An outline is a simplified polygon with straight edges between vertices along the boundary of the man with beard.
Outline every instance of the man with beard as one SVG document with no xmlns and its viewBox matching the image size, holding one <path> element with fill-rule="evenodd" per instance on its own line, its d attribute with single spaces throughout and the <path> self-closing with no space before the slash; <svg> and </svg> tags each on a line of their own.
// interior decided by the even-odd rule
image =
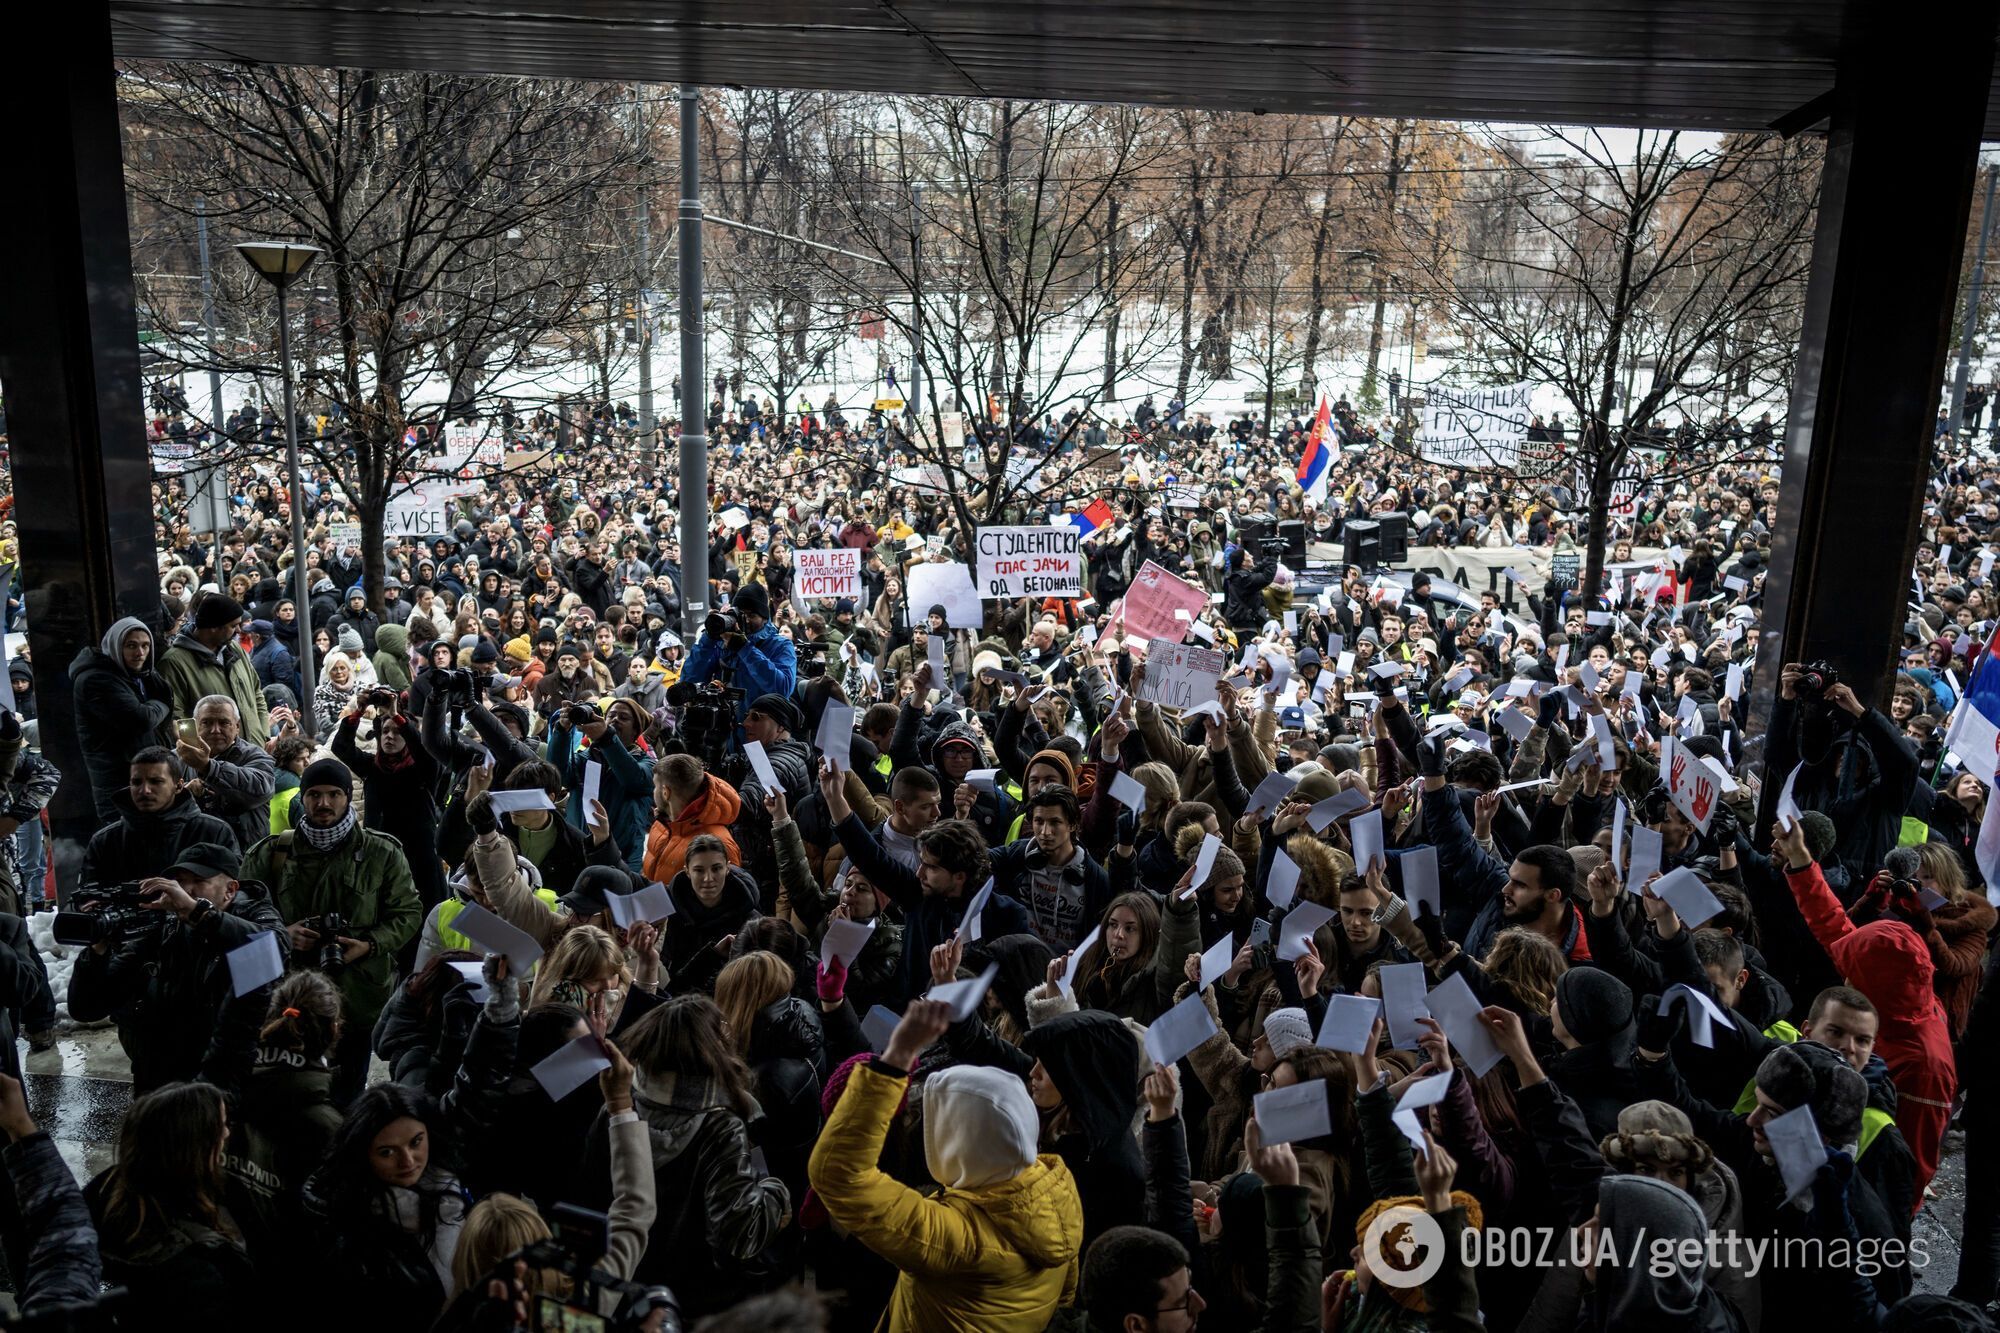
<svg viewBox="0 0 2000 1333">
<path fill-rule="evenodd" d="M 1572 964 L 1590 960 L 1590 951 L 1580 916 L 1571 900 L 1576 878 L 1575 863 L 1566 850 L 1546 843 L 1523 848 L 1509 866 L 1487 851 L 1475 839 L 1457 795 L 1445 782 L 1439 738 L 1431 738 L 1418 747 L 1424 787 L 1423 825 L 1437 847 L 1446 932 L 1461 935 L 1465 952 L 1482 959 L 1501 929 L 1526 926 L 1552 940 Z M 1497 801 L 1497 795 L 1487 795 L 1480 802 Z"/>
<path fill-rule="evenodd" d="M 342 993 L 344 1013 L 332 1096 L 342 1106 L 358 1095 L 365 1082 L 373 1027 L 391 992 L 391 957 L 419 928 L 423 915 L 403 850 L 391 836 L 361 827 L 352 805 L 352 775 L 340 760 L 325 757 L 309 765 L 299 779 L 305 820 L 295 829 L 264 839 L 245 857 L 239 878 L 269 885 L 283 920 L 295 963 L 317 967 L 329 948 L 337 949 L 340 965 L 330 970 Z"/>
</svg>

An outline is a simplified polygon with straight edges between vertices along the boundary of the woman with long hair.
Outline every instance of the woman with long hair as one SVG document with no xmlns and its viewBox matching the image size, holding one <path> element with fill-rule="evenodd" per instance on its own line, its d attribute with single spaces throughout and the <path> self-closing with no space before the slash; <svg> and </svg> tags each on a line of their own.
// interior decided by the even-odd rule
<svg viewBox="0 0 2000 1333">
<path fill-rule="evenodd" d="M 625 952 L 607 931 L 591 925 L 575 925 L 564 931 L 538 967 L 529 1008 L 554 1003 L 585 1007 L 592 997 L 600 997 L 614 1025 L 632 984 L 632 976 L 626 967 Z"/>
<path fill-rule="evenodd" d="M 393 1082 L 372 1085 L 351 1105 L 324 1160 L 303 1189 L 306 1213 L 317 1225 L 316 1268 L 327 1299 L 318 1307 L 326 1328 L 347 1330 L 365 1326 L 373 1333 L 424 1333 L 436 1320 L 452 1287 L 452 1261 L 471 1200 L 456 1175 L 455 1139 L 462 1124 L 491 1106 L 511 1069 L 520 1029 L 520 988 L 502 955 L 488 957 L 482 973 L 488 994 L 451 1092 L 438 1102 Z"/>
<path fill-rule="evenodd" d="M 759 949 L 747 952 L 727 963 L 718 977 L 714 999 L 723 1013 L 732 1044 L 755 1076 L 757 1101 L 767 1120 L 759 1140 L 773 1171 L 795 1197 L 803 1198 L 806 1182 L 806 1163 L 820 1127 L 819 1100 L 825 1060 L 823 1031 L 817 1010 L 794 994 L 795 970 L 776 954 Z"/>
<path fill-rule="evenodd" d="M 1181 979 L 1181 970 L 1163 928 L 1160 908 L 1150 893 L 1135 891 L 1118 895 L 1105 908 L 1096 942 L 1070 965 L 1070 978 L 1077 1008 L 1100 1010 L 1142 1023 L 1150 1023 L 1171 1006 L 1173 993 Z M 1030 1001 L 1030 1011 L 1035 1017 L 1059 1007 L 1060 991 L 1055 979 L 1069 954 L 1051 963 L 1051 979 Z"/>
<path fill-rule="evenodd" d="M 234 1228 L 224 1219 L 224 1147 L 229 1131 L 226 1096 L 219 1087 L 177 1082 L 136 1099 L 120 1130 L 117 1162 L 86 1189 L 97 1231 L 106 1281 L 126 1287 L 143 1308 L 172 1310 L 196 1327 L 246 1330 L 263 1322 L 259 1275 Z"/>
<path fill-rule="evenodd" d="M 685 1318 L 727 1309 L 749 1295 L 776 1286 L 785 1275 L 765 1252 L 779 1236 L 791 1211 L 791 1196 L 781 1181 L 761 1174 L 752 1163 L 748 1122 L 757 1112 L 753 1077 L 732 1042 L 721 1008 L 704 995 L 679 996 L 635 1022 L 620 1043 L 634 1067 L 634 1106 L 651 1132 L 655 1195 L 661 1209 L 634 1277 L 642 1283 L 663 1283 L 676 1291 Z M 586 1206 L 604 1207 L 609 1200 L 611 1172 L 607 1121 L 600 1118 L 592 1128 L 580 1178 Z"/>
</svg>

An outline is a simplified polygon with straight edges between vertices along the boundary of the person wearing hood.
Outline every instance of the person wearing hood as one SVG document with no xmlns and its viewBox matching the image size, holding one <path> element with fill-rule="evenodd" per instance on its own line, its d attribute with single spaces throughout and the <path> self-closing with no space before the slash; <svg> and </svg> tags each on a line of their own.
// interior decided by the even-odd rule
<svg viewBox="0 0 2000 1333">
<path fill-rule="evenodd" d="M 8 681 L 13 697 L 13 710 L 26 720 L 35 720 L 38 715 L 32 665 L 24 657 L 16 656 L 7 662 Z"/>
<path fill-rule="evenodd" d="M 399 623 L 384 623 L 376 629 L 374 639 L 375 652 L 371 660 L 377 682 L 400 693 L 409 689 L 412 684 L 409 656 L 409 640 L 406 625 Z"/>
<path fill-rule="evenodd" d="M 886 1135 L 917 1057 L 950 1025 L 948 1005 L 914 1000 L 880 1056 L 855 1068 L 811 1156 L 809 1178 L 828 1215 L 900 1271 L 882 1327 L 885 1333 L 1040 1333 L 1057 1309 L 1075 1298 L 1084 1227 L 1082 1205 L 1074 1179 L 1059 1155 L 1037 1153 L 1040 1131 L 1037 1109 L 1018 1076 L 995 1069 L 961 1066 L 933 1074 L 924 1082 L 924 1147 L 929 1174 L 946 1188 L 931 1198 L 887 1175 L 878 1164 Z"/>
<path fill-rule="evenodd" d="M 928 663 L 918 667 L 917 692 L 903 702 L 889 750 L 894 767 L 927 766 L 940 785 L 940 807 L 978 826 L 989 848 L 1004 845 L 1019 808 L 1016 796 L 997 780 L 988 790 L 966 784 L 967 774 L 990 766 L 980 732 L 962 718 L 953 718 L 936 731 L 925 756 L 917 733 L 925 716 L 916 705 L 930 677 Z"/>
<path fill-rule="evenodd" d="M 1596 1212 L 1587 1231 L 1604 1237 L 1603 1246 L 1622 1257 L 1642 1253 L 1652 1257 L 1647 1263 L 1597 1263 L 1598 1246 L 1592 1243 L 1584 1272 L 1590 1291 L 1579 1327 L 1597 1333 L 1737 1333 L 1745 1327 L 1742 1316 L 1709 1281 L 1705 1258 L 1708 1224 L 1699 1204 L 1684 1191 L 1665 1181 L 1642 1175 L 1614 1175 L 1601 1181 Z"/>
<path fill-rule="evenodd" d="M 223 594 L 208 594 L 196 605 L 191 628 L 176 637 L 160 659 L 159 672 L 169 691 L 176 718 L 192 719 L 200 699 L 212 694 L 224 694 L 236 701 L 241 715 L 244 740 L 260 748 L 268 738 L 268 718 L 262 703 L 261 682 L 250 658 L 235 641 L 236 632 L 245 619 L 241 606 Z"/>
<path fill-rule="evenodd" d="M 1957 1087 L 1957 1075 L 1946 1014 L 1934 991 L 1935 966 L 1922 936 L 1903 920 L 1886 917 L 1857 926 L 1828 887 L 1806 845 L 1802 821 L 1779 821 L 1774 827 L 1774 853 L 1783 858 L 1784 872 L 1805 921 L 1847 983 L 1872 1001 L 1881 1019 L 1876 1048 L 1887 1064 L 1897 1090 L 1896 1122 L 1917 1161 L 1916 1191 L 1919 1198 L 1937 1169 Z"/>
<path fill-rule="evenodd" d="M 743 721 L 753 700 L 773 694 L 789 699 L 797 684 L 796 656 L 792 640 L 780 634 L 771 619 L 770 597 L 761 584 L 751 583 L 740 586 L 731 605 L 739 628 L 723 635 L 711 634 L 706 627 L 689 656 L 680 683 L 698 685 L 709 682 L 725 667 L 733 671 L 734 684 L 744 692 L 738 706 L 737 722 Z"/>
<path fill-rule="evenodd" d="M 117 797 L 127 790 L 131 760 L 150 747 L 172 747 L 176 742 L 172 723 L 172 695 L 164 679 L 152 669 L 152 633 L 138 617 L 124 617 L 113 624 L 96 647 L 84 647 L 69 666 L 78 736 L 98 820 L 118 819 Z"/>
<path fill-rule="evenodd" d="M 1040 1142 L 1069 1168 L 1084 1208 L 1084 1245 L 1112 1226 L 1138 1224 L 1144 1220 L 1145 1177 L 1132 1125 L 1139 1103 L 1139 1045 L 1131 1029 L 1120 1019 L 1104 1011 L 1086 1010 L 1057 1016 L 1025 1033 L 1018 1054 L 1032 1063 L 1026 1074 L 1029 1093 L 1044 1124 Z"/>
<path fill-rule="evenodd" d="M 693 839 L 708 834 L 720 841 L 731 864 L 740 866 L 743 857 L 731 831 L 741 815 L 742 797 L 731 784 L 705 770 L 699 758 L 685 753 L 665 756 L 653 768 L 653 822 L 648 832 L 642 873 L 651 881 L 664 883 L 673 880 L 682 870 Z"/>
<path fill-rule="evenodd" d="M 141 1093 L 196 1076 L 216 1034 L 223 1009 L 235 993 L 226 955 L 262 932 L 276 932 L 280 954 L 287 952 L 281 915 L 266 885 L 242 875 L 239 854 L 231 842 L 194 842 L 169 859 L 166 870 L 141 879 L 141 889 L 150 895 L 147 907 L 171 916 L 162 928 L 95 945 L 81 952 L 69 983 L 68 1008 L 78 1022 L 116 1018 L 120 1042 L 131 1061 L 135 1093 Z"/>
<path fill-rule="evenodd" d="M 249 623 L 254 642 L 251 660 L 262 686 L 283 685 L 297 693 L 299 686 L 299 668 L 292 651 L 278 636 L 276 624 L 271 620 L 258 619 Z"/>
</svg>

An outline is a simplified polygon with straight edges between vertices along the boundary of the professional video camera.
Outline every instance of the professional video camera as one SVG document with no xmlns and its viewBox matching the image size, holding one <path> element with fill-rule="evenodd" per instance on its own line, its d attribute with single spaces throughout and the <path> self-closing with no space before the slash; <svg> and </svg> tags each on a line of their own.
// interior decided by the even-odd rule
<svg viewBox="0 0 2000 1333">
<path fill-rule="evenodd" d="M 147 910 L 141 905 L 153 901 L 154 895 L 142 892 L 136 881 L 112 886 L 80 889 L 70 910 L 57 912 L 52 923 L 53 938 L 59 943 L 82 946 L 104 943 L 117 943 L 162 930 L 172 917 L 170 913 Z"/>
<path fill-rule="evenodd" d="M 1811 703 L 1823 703 L 1829 690 L 1840 683 L 1836 669 L 1822 660 L 1803 665 L 1794 684 L 1794 691 L 1801 701 Z"/>
<path fill-rule="evenodd" d="M 723 679 L 696 685 L 682 680 L 667 690 L 668 701 L 680 710 L 677 739 L 673 747 L 701 759 L 706 769 L 739 787 L 747 773 L 747 761 L 734 744 L 736 717 L 745 692 L 731 683 L 732 672 L 727 666 L 718 668 Z"/>
<path fill-rule="evenodd" d="M 1276 536 L 1260 537 L 1256 543 L 1257 549 L 1266 557 L 1276 560 L 1284 558 L 1289 551 L 1289 544 L 1285 538 Z"/>
<path fill-rule="evenodd" d="M 741 633 L 740 623 L 735 611 L 731 608 L 719 608 L 709 612 L 704 622 L 704 631 L 708 636 L 718 638 Z"/>
<path fill-rule="evenodd" d="M 567 1279 L 570 1289 L 565 1295 L 545 1292 L 536 1296 L 531 1309 L 530 1326 L 534 1329 L 565 1333 L 622 1333 L 643 1328 L 658 1311 L 657 1333 L 682 1333 L 679 1305 L 670 1288 L 622 1280 L 595 1267 L 608 1251 L 609 1225 L 606 1213 L 558 1203 L 549 1211 L 553 1235 L 547 1240 L 531 1244 L 502 1261 L 493 1276 L 510 1281 L 518 1259 L 531 1270 L 553 1270 Z M 603 1295 L 618 1296 L 614 1314 L 602 1315 Z"/>
<path fill-rule="evenodd" d="M 298 924 L 318 935 L 321 941 L 315 956 L 308 961 L 308 965 L 330 976 L 337 976 L 346 966 L 344 946 L 339 943 L 338 937 L 348 934 L 352 927 L 337 913 L 326 913 L 319 916 L 307 918 Z"/>
</svg>

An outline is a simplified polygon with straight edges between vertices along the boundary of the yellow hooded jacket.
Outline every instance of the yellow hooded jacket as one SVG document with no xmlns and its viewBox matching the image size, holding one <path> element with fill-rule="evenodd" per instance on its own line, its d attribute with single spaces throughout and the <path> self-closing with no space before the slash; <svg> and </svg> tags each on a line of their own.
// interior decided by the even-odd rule
<svg viewBox="0 0 2000 1333">
<path fill-rule="evenodd" d="M 829 1216 L 901 1272 L 878 1333 L 1041 1333 L 1058 1307 L 1073 1302 L 1077 1289 L 1083 1220 L 1079 1194 L 1068 1168 L 1054 1155 L 1036 1155 L 1038 1119 L 1019 1077 L 970 1065 L 931 1075 L 924 1087 L 926 1155 L 933 1176 L 953 1183 L 929 1197 L 886 1175 L 877 1165 L 886 1133 L 904 1094 L 906 1081 L 867 1064 L 856 1067 L 811 1155 L 809 1177 Z"/>
</svg>

